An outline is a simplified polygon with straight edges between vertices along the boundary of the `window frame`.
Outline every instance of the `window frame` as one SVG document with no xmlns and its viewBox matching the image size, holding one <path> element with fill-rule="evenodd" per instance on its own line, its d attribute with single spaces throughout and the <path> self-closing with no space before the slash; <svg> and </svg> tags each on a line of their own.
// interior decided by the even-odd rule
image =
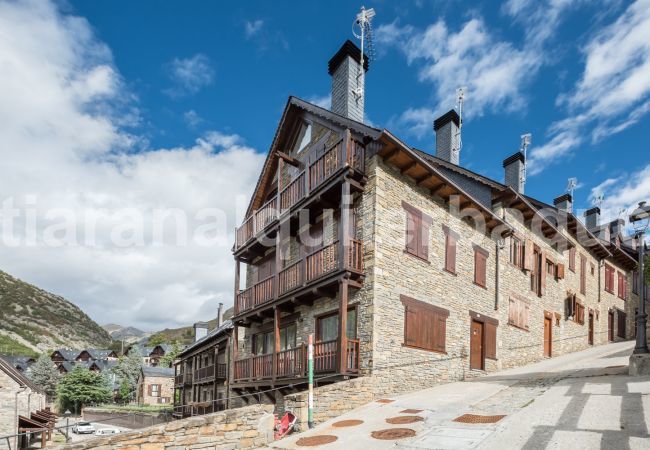
<svg viewBox="0 0 650 450">
<path fill-rule="evenodd" d="M 333 316 L 338 316 L 339 310 L 337 309 L 314 316 L 315 326 L 315 330 L 314 336 L 315 342 L 330 342 L 328 341 L 323 341 L 318 338 L 321 333 L 321 320 L 329 318 Z M 348 318 L 351 311 L 355 310 L 355 337 L 350 337 L 347 333 L 347 328 L 346 331 L 347 339 L 352 339 L 356 340 L 358 337 L 358 315 L 359 311 L 358 304 L 349 305 L 347 310 Z M 339 327 L 337 324 L 337 335 L 335 340 L 339 340 L 338 331 Z M 346 320 L 346 326 L 349 326 L 349 321 Z"/>
</svg>

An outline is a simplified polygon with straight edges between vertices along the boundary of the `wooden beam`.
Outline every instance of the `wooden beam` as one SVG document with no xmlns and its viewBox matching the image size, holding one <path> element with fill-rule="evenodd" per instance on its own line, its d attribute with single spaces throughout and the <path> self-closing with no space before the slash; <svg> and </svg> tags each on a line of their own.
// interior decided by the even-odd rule
<svg viewBox="0 0 650 450">
<path fill-rule="evenodd" d="M 428 173 L 426 173 L 426 174 L 419 178 L 415 179 L 416 183 L 416 185 L 420 186 L 423 182 L 429 179 L 430 179 L 431 175 Z"/>
<path fill-rule="evenodd" d="M 434 189 L 431 190 L 431 194 L 434 195 L 438 195 L 439 191 L 440 192 L 447 187 L 447 185 L 446 183 L 442 183 Z"/>
<path fill-rule="evenodd" d="M 415 161 L 411 161 L 413 162 L 409 163 L 400 169 L 400 173 L 403 174 L 407 172 L 411 169 L 417 165 L 417 162 Z"/>
<path fill-rule="evenodd" d="M 280 151 L 277 151 L 277 155 L 285 162 L 295 167 L 300 168 L 302 164 L 301 163 L 300 161 L 293 157 L 292 157 L 285 153 Z"/>
<path fill-rule="evenodd" d="M 339 284 L 340 288 L 339 317 L 339 333 L 338 358 L 337 365 L 338 373 L 345 373 L 347 370 L 347 337 L 346 333 L 347 327 L 348 292 L 348 279 L 345 278 L 340 280 Z"/>
<path fill-rule="evenodd" d="M 399 149 L 397 148 L 393 148 L 395 149 L 390 150 L 383 158 L 385 162 L 387 162 L 392 158 L 399 153 Z"/>
</svg>

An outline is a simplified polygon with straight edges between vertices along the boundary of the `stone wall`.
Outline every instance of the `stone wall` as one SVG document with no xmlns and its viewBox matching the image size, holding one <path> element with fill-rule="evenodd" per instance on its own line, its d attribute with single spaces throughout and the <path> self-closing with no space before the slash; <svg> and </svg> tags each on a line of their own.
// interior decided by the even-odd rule
<svg viewBox="0 0 650 450">
<path fill-rule="evenodd" d="M 319 424 L 370 402 L 376 398 L 376 381 L 371 377 L 361 377 L 319 387 L 314 389 L 314 407 L 313 416 L 315 424 Z M 308 391 L 284 396 L 285 409 L 294 413 L 298 419 L 297 426 L 300 431 L 306 431 L 308 422 L 308 406 L 307 402 Z"/>
<path fill-rule="evenodd" d="M 83 409 L 82 413 L 84 421 L 94 422 L 107 421 L 108 424 L 132 429 L 139 429 L 168 422 L 172 420 L 171 413 L 171 404 L 170 409 L 166 412 L 147 413 L 145 412 L 127 412 L 109 408 L 93 407 L 87 407 Z"/>
<path fill-rule="evenodd" d="M 204 448 L 221 449 L 252 448 L 262 447 L 273 441 L 274 425 L 274 417 L 272 413 L 272 407 L 267 405 L 254 405 L 207 415 L 184 419 L 168 423 L 108 437 L 94 438 L 81 443 L 66 445 L 58 448 L 65 449 L 137 450 L 163 450 L 206 449 Z"/>
<path fill-rule="evenodd" d="M 31 412 L 34 412 L 47 406 L 45 396 L 28 388 L 19 392 L 19 385 L 11 378 L 4 371 L 0 370 L 0 436 L 15 434 L 16 430 L 15 414 L 16 410 L 16 399 L 18 414 L 29 417 Z M 0 449 L 6 448 L 6 441 L 0 441 Z"/>
</svg>

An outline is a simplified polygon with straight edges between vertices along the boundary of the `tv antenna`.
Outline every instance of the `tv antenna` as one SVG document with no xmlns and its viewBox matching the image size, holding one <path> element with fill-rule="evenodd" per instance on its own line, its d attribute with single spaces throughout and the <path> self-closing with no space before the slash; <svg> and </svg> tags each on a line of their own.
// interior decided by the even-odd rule
<svg viewBox="0 0 650 450">
<path fill-rule="evenodd" d="M 574 191 L 577 185 L 577 178 L 573 177 L 572 177 L 568 179 L 567 189 L 566 189 L 568 194 L 573 198 Z"/>
<path fill-rule="evenodd" d="M 604 195 L 605 194 L 601 193 L 596 197 L 595 202 L 595 206 L 599 208 L 601 208 L 601 206 L 604 200 Z"/>
<path fill-rule="evenodd" d="M 521 144 L 520 151 L 524 156 L 524 165 L 521 177 L 520 184 L 525 187 L 526 178 L 527 174 L 527 148 L 531 145 L 532 139 L 532 133 L 527 133 L 520 136 L 521 140 Z"/>
<path fill-rule="evenodd" d="M 358 101 L 364 95 L 364 79 L 365 75 L 364 64 L 365 55 L 364 50 L 368 55 L 368 63 L 374 59 L 374 52 L 375 54 L 371 21 L 376 14 L 374 7 L 366 10 L 364 6 L 362 6 L 360 11 L 357 15 L 352 27 L 352 32 L 355 37 L 360 40 L 361 54 L 361 58 L 359 72 L 357 76 L 357 87 L 354 93 Z M 356 27 L 359 28 L 358 33 Z"/>
<path fill-rule="evenodd" d="M 458 144 L 457 148 L 453 148 L 452 151 L 457 154 L 461 151 L 462 145 L 462 139 L 461 134 L 463 122 L 462 119 L 464 99 L 465 95 L 466 87 L 459 87 L 457 90 L 457 103 L 459 114 L 459 125 L 457 135 L 458 140 Z"/>
</svg>

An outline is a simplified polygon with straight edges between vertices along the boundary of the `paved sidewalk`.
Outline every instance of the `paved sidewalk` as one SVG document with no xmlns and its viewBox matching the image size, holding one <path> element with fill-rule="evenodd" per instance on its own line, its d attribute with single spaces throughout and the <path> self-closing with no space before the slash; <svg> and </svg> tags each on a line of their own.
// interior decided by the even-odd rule
<svg viewBox="0 0 650 450">
<path fill-rule="evenodd" d="M 335 442 L 316 448 L 337 449 L 375 449 L 394 448 L 417 449 L 456 449 L 563 448 L 650 449 L 650 377 L 634 378 L 627 376 L 628 358 L 634 346 L 634 342 L 622 342 L 597 347 L 469 381 L 439 385 L 429 389 L 390 398 L 390 403 L 371 403 L 318 426 L 314 429 L 274 443 L 271 447 L 284 449 L 305 448 L 296 445 L 297 439 L 318 435 L 332 435 L 338 437 Z M 378 440 L 370 436 L 373 431 L 408 427 L 416 433 L 414 437 L 396 440 Z M 464 414 L 488 415 L 506 415 L 503 419 L 491 424 L 458 423 L 453 420 Z M 423 421 L 402 425 L 392 425 L 386 422 L 387 418 L 405 416 L 404 409 L 423 410 L 413 414 L 421 417 Z M 365 422 L 357 426 L 338 428 L 333 426 L 337 421 L 357 419 Z"/>
</svg>

